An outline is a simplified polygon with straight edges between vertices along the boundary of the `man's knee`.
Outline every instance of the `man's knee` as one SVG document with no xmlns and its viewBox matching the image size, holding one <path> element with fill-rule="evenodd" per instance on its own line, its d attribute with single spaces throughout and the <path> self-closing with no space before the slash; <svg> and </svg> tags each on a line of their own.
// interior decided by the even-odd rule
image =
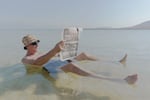
<svg viewBox="0 0 150 100">
<path fill-rule="evenodd" d="M 84 52 L 83 52 L 79 55 L 83 56 L 87 56 L 88 55 Z"/>
</svg>

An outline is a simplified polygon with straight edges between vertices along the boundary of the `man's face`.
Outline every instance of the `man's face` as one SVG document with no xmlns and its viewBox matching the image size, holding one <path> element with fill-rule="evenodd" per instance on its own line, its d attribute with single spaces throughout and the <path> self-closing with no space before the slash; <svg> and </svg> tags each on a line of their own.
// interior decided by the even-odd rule
<svg viewBox="0 0 150 100">
<path fill-rule="evenodd" d="M 36 42 L 34 42 L 32 43 L 27 46 L 26 47 L 28 51 L 32 52 L 36 52 L 37 51 L 38 43 Z"/>
</svg>

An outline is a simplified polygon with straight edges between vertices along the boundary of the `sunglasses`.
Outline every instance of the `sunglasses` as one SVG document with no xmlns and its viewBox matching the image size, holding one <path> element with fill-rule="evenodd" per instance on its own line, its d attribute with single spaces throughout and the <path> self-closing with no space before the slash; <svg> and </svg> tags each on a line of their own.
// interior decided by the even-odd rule
<svg viewBox="0 0 150 100">
<path fill-rule="evenodd" d="M 33 42 L 29 45 L 38 45 L 37 42 Z"/>
<path fill-rule="evenodd" d="M 33 42 L 30 44 L 28 45 L 34 45 L 32 46 L 37 45 L 39 44 L 37 43 L 41 41 L 38 40 L 37 42 Z M 24 47 L 24 50 L 28 49 L 26 48 L 28 47 Z"/>
</svg>

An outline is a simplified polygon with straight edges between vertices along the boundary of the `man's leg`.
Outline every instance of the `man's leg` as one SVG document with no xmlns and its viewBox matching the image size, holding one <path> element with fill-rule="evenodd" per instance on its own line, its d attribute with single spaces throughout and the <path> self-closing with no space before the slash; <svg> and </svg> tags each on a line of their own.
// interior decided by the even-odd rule
<svg viewBox="0 0 150 100">
<path fill-rule="evenodd" d="M 70 72 L 83 76 L 90 76 L 90 74 L 82 70 L 73 64 L 71 63 L 70 63 L 60 68 L 65 72 Z"/>
<path fill-rule="evenodd" d="M 76 66 L 71 63 L 70 63 L 60 68 L 65 72 L 70 72 L 83 76 L 89 76 L 95 78 L 107 80 L 111 81 L 118 80 L 124 80 L 129 84 L 134 84 L 137 80 L 137 74 L 132 75 L 128 76 L 124 79 L 117 79 L 106 77 L 95 75 L 92 74 L 82 70 Z"/>
<path fill-rule="evenodd" d="M 96 61 L 99 60 L 99 59 L 93 56 L 87 54 L 83 52 L 83 53 L 80 54 L 76 57 L 74 58 L 79 61 L 86 60 Z M 123 64 L 126 62 L 127 54 L 125 54 L 125 56 L 120 60 L 118 61 Z"/>
<path fill-rule="evenodd" d="M 76 57 L 74 58 L 79 61 L 85 60 L 89 60 L 94 61 L 98 60 L 96 57 L 89 55 L 85 53 L 82 53 L 80 54 Z"/>
</svg>

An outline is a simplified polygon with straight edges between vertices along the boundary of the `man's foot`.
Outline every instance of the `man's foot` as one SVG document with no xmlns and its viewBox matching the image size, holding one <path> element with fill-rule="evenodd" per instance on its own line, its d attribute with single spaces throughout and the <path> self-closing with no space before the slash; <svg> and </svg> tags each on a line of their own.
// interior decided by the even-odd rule
<svg viewBox="0 0 150 100">
<path fill-rule="evenodd" d="M 136 74 L 132 75 L 130 75 L 125 78 L 124 80 L 129 84 L 133 84 L 137 81 L 138 77 L 138 75 Z"/>
<path fill-rule="evenodd" d="M 127 54 L 125 54 L 125 55 L 119 62 L 123 64 L 126 62 Z"/>
</svg>

